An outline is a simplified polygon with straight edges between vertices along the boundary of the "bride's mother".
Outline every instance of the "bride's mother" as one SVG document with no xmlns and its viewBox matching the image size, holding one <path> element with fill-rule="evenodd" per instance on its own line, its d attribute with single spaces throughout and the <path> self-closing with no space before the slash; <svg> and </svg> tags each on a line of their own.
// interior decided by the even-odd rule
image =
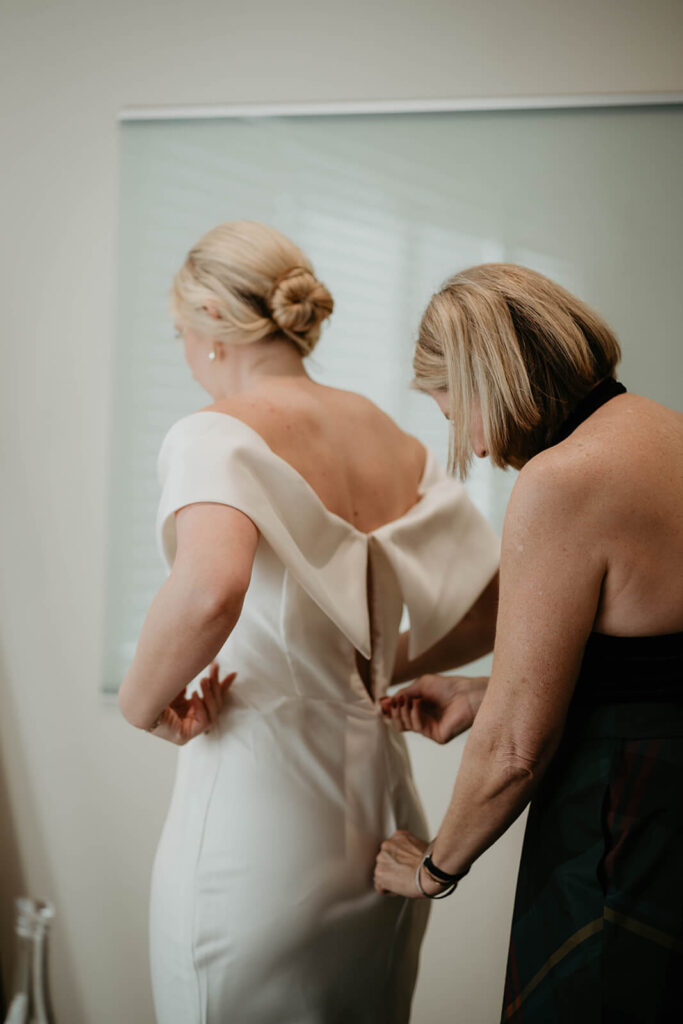
<svg viewBox="0 0 683 1024">
<path fill-rule="evenodd" d="M 629 392 L 613 378 L 621 354 L 614 333 L 594 311 L 551 280 L 520 266 L 490 263 L 456 274 L 432 299 L 422 321 L 414 362 L 416 387 L 432 395 L 452 422 L 452 464 L 464 473 L 473 454 L 521 470 L 509 502 L 503 533 L 498 621 L 492 673 L 488 682 L 424 676 L 385 703 L 384 711 L 399 725 L 443 742 L 462 729 L 448 709 L 466 693 L 476 712 L 449 807 L 432 847 L 405 832 L 386 840 L 376 862 L 376 888 L 418 898 L 446 894 L 531 801 L 515 903 L 502 1020 L 527 1023 L 680 1020 L 680 975 L 683 968 L 683 415 Z M 411 679 L 411 665 L 400 664 L 395 679 Z"/>
</svg>

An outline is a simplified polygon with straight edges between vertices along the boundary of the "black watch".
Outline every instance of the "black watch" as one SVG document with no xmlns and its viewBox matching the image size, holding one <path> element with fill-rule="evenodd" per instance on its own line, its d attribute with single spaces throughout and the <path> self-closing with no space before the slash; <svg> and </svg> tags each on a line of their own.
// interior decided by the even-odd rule
<svg viewBox="0 0 683 1024">
<path fill-rule="evenodd" d="M 430 855 L 433 848 L 434 841 L 428 847 L 422 859 L 418 864 L 416 874 L 416 885 L 421 894 L 425 897 L 431 899 L 441 899 L 451 895 L 456 888 L 458 883 L 468 872 L 469 868 L 462 872 L 457 874 L 449 874 L 434 865 Z M 421 867 L 425 867 L 433 880 L 445 884 L 446 888 L 441 892 L 433 894 L 428 893 L 423 887 L 420 878 Z"/>
<path fill-rule="evenodd" d="M 429 854 L 423 859 L 423 865 L 433 879 L 451 885 L 457 885 L 460 880 L 469 872 L 469 868 L 460 873 L 454 874 L 448 874 L 434 864 Z"/>
</svg>

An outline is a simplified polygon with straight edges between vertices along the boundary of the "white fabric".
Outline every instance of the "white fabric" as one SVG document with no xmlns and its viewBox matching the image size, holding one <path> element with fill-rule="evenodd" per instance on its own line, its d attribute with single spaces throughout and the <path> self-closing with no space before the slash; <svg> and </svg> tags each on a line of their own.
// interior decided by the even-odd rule
<svg viewBox="0 0 683 1024">
<path fill-rule="evenodd" d="M 174 791 L 154 862 L 150 914 L 151 971 L 158 1024 L 400 1024 L 407 1021 L 428 903 L 382 897 L 372 889 L 372 869 L 381 840 L 400 827 L 427 837 L 427 826 L 414 786 L 404 738 L 385 722 L 377 703 L 390 679 L 403 603 L 411 621 L 411 657 L 429 647 L 459 621 L 497 570 L 499 541 L 461 487 L 428 455 L 416 505 L 404 515 L 367 535 L 327 509 L 312 487 L 249 426 L 225 413 L 201 411 L 177 420 L 163 440 L 157 466 L 162 492 L 157 519 L 157 542 L 169 570 L 175 554 L 175 510 L 196 501 L 222 502 L 244 511 L 261 531 L 251 581 L 239 622 L 217 657 L 222 673 L 239 672 L 226 707 L 214 729 L 180 749 Z M 371 659 L 373 700 L 357 672 L 354 648 Z"/>
</svg>

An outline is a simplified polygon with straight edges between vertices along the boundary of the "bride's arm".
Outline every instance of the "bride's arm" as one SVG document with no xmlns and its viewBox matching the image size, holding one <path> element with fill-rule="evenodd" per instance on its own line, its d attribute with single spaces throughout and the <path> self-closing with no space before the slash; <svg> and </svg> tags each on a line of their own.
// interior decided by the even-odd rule
<svg viewBox="0 0 683 1024">
<path fill-rule="evenodd" d="M 436 674 L 466 665 L 490 652 L 493 648 L 499 592 L 499 574 L 496 572 L 475 603 L 455 627 L 432 647 L 411 661 L 408 657 L 409 631 L 400 635 L 392 680 L 392 684 L 406 682 L 426 674 Z"/>
<path fill-rule="evenodd" d="M 238 621 L 249 582 L 259 534 L 253 522 L 241 511 L 223 504 L 203 502 L 185 506 L 176 513 L 177 549 L 171 572 L 152 602 L 141 630 L 134 657 L 119 689 L 118 702 L 121 712 L 130 723 L 147 730 L 180 691 L 211 663 Z"/>
<path fill-rule="evenodd" d="M 558 473 L 546 459 L 542 473 L 532 464 L 520 474 L 508 507 L 503 535 L 500 605 L 493 668 L 488 687 L 466 743 L 453 793 L 432 853 L 433 863 L 453 875 L 463 871 L 510 826 L 526 805 L 557 748 L 582 659 L 585 643 L 592 629 L 607 568 L 600 508 L 582 466 L 576 474 L 563 465 Z M 376 868 L 376 888 L 417 896 L 414 877 L 420 851 L 408 857 L 403 849 L 406 837 L 395 836 L 384 844 Z"/>
</svg>

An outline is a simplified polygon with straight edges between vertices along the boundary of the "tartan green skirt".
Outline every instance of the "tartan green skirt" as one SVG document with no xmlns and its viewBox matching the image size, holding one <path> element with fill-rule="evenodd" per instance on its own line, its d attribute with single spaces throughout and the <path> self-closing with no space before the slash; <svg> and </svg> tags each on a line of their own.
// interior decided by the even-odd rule
<svg viewBox="0 0 683 1024">
<path fill-rule="evenodd" d="M 526 828 L 515 901 L 501 1021 L 507 1024 L 671 1024 L 683 1020 L 683 701 L 609 704 L 571 713 L 561 745 L 532 802 Z"/>
</svg>

